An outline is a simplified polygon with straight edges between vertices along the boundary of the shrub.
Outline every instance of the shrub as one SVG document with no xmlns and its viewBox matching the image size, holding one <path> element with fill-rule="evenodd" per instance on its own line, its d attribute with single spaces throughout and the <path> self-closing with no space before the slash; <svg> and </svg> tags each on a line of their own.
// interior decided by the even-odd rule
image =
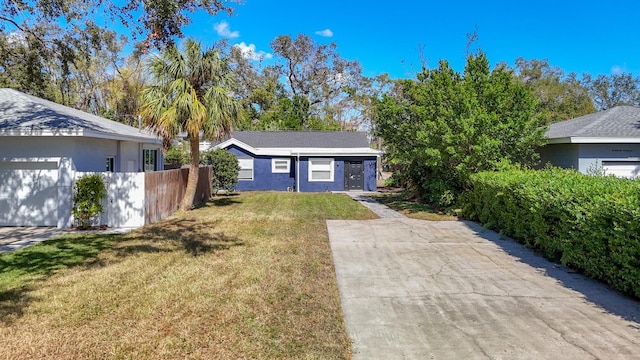
<svg viewBox="0 0 640 360">
<path fill-rule="evenodd" d="M 74 184 L 73 207 L 72 211 L 75 218 L 81 228 L 88 228 L 91 224 L 91 220 L 103 211 L 101 202 L 107 195 L 106 185 L 102 174 L 88 174 L 80 177 Z"/>
<path fill-rule="evenodd" d="M 392 174 L 391 176 L 384 180 L 384 186 L 389 187 L 400 187 L 401 185 L 401 184 L 397 176 L 398 175 Z"/>
<path fill-rule="evenodd" d="M 233 191 L 238 181 L 239 167 L 238 158 L 233 154 L 221 149 L 214 150 L 203 152 L 202 157 L 204 163 L 212 166 L 212 185 L 214 194 L 220 190 Z"/>
<path fill-rule="evenodd" d="M 169 167 L 177 168 L 189 163 L 189 152 L 188 147 L 181 143 L 180 144 L 174 145 L 168 150 L 164 153 L 164 160 L 165 164 Z"/>
<path fill-rule="evenodd" d="M 483 172 L 472 176 L 472 189 L 462 197 L 464 201 L 463 215 L 537 250 L 547 257 L 583 272 L 587 275 L 605 281 L 615 289 L 640 298 L 640 182 L 608 176 L 594 177 L 567 170 L 555 169 L 536 170 L 517 170 L 502 172 Z"/>
</svg>

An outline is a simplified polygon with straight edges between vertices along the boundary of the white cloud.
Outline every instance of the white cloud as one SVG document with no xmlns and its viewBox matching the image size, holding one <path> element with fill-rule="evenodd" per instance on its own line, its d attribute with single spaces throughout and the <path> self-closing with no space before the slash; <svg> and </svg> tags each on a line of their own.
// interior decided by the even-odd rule
<svg viewBox="0 0 640 360">
<path fill-rule="evenodd" d="M 611 73 L 615 75 L 619 75 L 625 73 L 626 71 L 626 66 L 622 66 L 616 65 L 611 68 Z"/>
<path fill-rule="evenodd" d="M 221 21 L 223 22 L 217 23 L 213 26 L 219 36 L 230 38 L 236 38 L 240 36 L 239 32 L 237 31 L 231 31 L 229 25 L 226 21 Z"/>
<path fill-rule="evenodd" d="M 331 37 L 333 36 L 333 32 L 329 29 L 324 29 L 326 30 L 316 31 L 315 34 L 325 37 Z"/>
<path fill-rule="evenodd" d="M 239 48 L 243 56 L 248 59 L 253 60 L 257 60 L 270 59 L 273 57 L 272 54 L 261 51 L 256 52 L 256 48 L 254 44 L 247 44 L 244 42 L 232 46 Z"/>
</svg>

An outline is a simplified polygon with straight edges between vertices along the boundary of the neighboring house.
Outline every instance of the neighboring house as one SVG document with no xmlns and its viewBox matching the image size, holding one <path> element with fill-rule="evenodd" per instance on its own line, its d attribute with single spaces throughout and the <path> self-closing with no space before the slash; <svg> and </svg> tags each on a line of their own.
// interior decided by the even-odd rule
<svg viewBox="0 0 640 360">
<path fill-rule="evenodd" d="M 215 145 L 214 148 L 223 148 L 238 156 L 240 167 L 239 181 L 236 190 L 269 190 L 309 192 L 340 191 L 349 190 L 376 191 L 377 162 L 382 152 L 369 147 L 366 134 L 361 132 L 286 131 L 276 131 L 250 132 L 234 132 L 231 138 Z"/>
<path fill-rule="evenodd" d="M 134 172 L 163 170 L 162 139 L 145 131 L 32 96 L 10 89 L 0 89 L 0 226 L 50 226 L 67 227 L 71 225 L 71 196 L 73 179 L 76 172 Z"/>
<path fill-rule="evenodd" d="M 583 173 L 593 170 L 603 169 L 607 175 L 614 175 L 622 177 L 640 177 L 640 107 L 628 106 L 618 106 L 610 109 L 550 125 L 546 135 L 549 143 L 540 149 L 542 164 L 548 163 L 565 168 L 573 168 Z"/>
</svg>

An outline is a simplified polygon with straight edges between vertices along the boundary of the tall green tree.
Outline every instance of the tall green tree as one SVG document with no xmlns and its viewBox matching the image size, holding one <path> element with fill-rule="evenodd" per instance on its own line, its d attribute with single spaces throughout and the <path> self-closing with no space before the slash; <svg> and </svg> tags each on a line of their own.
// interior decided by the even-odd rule
<svg viewBox="0 0 640 360">
<path fill-rule="evenodd" d="M 605 110 L 620 105 L 625 105 L 640 106 L 640 77 L 635 77 L 630 73 L 621 73 L 623 74 L 600 75 L 594 78 L 587 74 L 583 75 L 582 81 L 584 85 L 588 90 L 594 102 L 595 106 L 598 110 Z"/>
<path fill-rule="evenodd" d="M 539 60 L 535 59 L 527 60 L 523 58 L 517 58 L 515 65 L 515 73 L 518 78 L 537 99 L 537 112 L 546 124 L 550 124 L 595 112 L 596 110 L 587 88 L 583 86 L 577 78 L 575 73 L 565 74 L 563 70 L 555 66 L 550 65 L 547 59 Z"/>
<path fill-rule="evenodd" d="M 189 177 L 185 194 L 180 206 L 183 211 L 192 208 L 198 181 L 200 155 L 199 151 L 200 133 L 208 140 L 220 140 L 229 134 L 238 115 L 239 106 L 231 93 L 231 72 L 226 60 L 221 57 L 219 51 L 210 48 L 202 49 L 201 44 L 191 39 L 187 39 L 182 53 L 176 45 L 170 45 L 161 54 L 150 57 L 147 65 L 152 84 L 142 92 L 142 116 L 146 125 L 164 138 L 166 145 L 182 131 L 187 132 L 190 149 Z"/>
<path fill-rule="evenodd" d="M 491 70 L 486 55 L 481 52 L 468 56 L 464 73 L 455 72 L 445 60 L 441 60 L 437 69 L 424 69 L 415 80 L 400 80 L 394 92 L 377 101 L 376 134 L 384 139 L 390 159 L 403 167 L 404 180 L 417 194 L 426 200 L 445 206 L 450 205 L 456 193 L 466 188 L 471 174 L 479 171 L 497 169 L 506 164 L 534 164 L 537 159 L 535 148 L 543 143 L 544 130 L 536 113 L 536 103 L 534 97 L 514 76 L 513 72 L 501 64 Z"/>
</svg>

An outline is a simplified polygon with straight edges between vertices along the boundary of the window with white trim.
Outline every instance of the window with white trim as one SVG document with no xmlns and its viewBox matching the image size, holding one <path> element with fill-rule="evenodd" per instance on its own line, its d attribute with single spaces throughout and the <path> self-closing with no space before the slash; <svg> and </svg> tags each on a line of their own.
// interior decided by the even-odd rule
<svg viewBox="0 0 640 360">
<path fill-rule="evenodd" d="M 334 182 L 334 158 L 309 158 L 309 168 L 308 166 L 309 180 L 311 182 Z"/>
<path fill-rule="evenodd" d="M 273 158 L 272 161 L 272 173 L 289 173 L 290 171 L 290 159 L 288 158 Z"/>
<path fill-rule="evenodd" d="M 238 180 L 253 180 L 254 176 L 254 163 L 253 158 L 239 158 L 238 160 L 240 169 L 239 172 L 238 176 Z"/>
</svg>

